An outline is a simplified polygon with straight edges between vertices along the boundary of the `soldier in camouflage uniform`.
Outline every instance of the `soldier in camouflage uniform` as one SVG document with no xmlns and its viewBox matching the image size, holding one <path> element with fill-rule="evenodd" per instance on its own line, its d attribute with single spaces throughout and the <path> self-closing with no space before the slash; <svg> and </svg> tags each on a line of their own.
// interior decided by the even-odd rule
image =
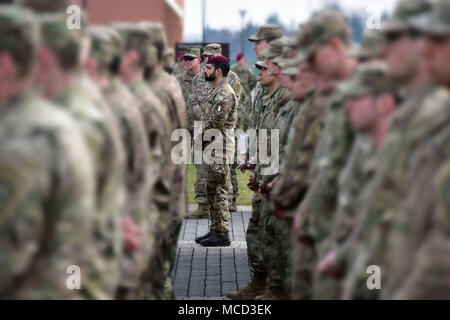
<svg viewBox="0 0 450 320">
<path fill-rule="evenodd" d="M 173 74 L 174 66 L 175 65 L 174 58 L 175 58 L 173 49 L 169 47 L 166 47 L 164 50 L 162 60 L 163 69 L 169 74 Z"/>
<path fill-rule="evenodd" d="M 301 54 L 304 60 L 309 62 L 320 78 L 322 95 L 326 101 L 324 106 L 327 110 L 325 125 L 315 152 L 313 164 L 308 173 L 310 184 L 296 214 L 300 221 L 298 226 L 304 242 L 310 245 L 319 259 L 329 250 L 330 246 L 328 235 L 332 225 L 337 193 L 337 183 L 339 174 L 346 162 L 353 139 L 353 135 L 340 97 L 335 95 L 337 83 L 350 77 L 355 70 L 356 62 L 348 57 L 346 52 L 351 43 L 351 31 L 346 18 L 339 13 L 325 10 L 314 15 L 305 28 L 308 35 L 305 39 L 306 44 Z M 314 269 L 313 298 L 322 299 L 331 299 L 339 296 L 338 283 L 324 278 Z M 334 48 L 333 52 L 328 51 L 328 46 Z"/>
<path fill-rule="evenodd" d="M 368 182 L 374 174 L 376 152 L 384 142 L 391 114 L 394 109 L 395 102 L 391 94 L 392 84 L 387 78 L 385 64 L 380 62 L 372 62 L 363 64 L 359 67 L 355 76 L 338 87 L 338 93 L 345 101 L 345 109 L 351 122 L 352 128 L 355 132 L 355 141 L 352 147 L 346 166 L 341 172 L 339 180 L 339 189 L 338 202 L 333 227 L 330 233 L 333 243 L 333 249 L 325 255 L 318 265 L 319 271 L 330 278 L 340 279 L 345 272 L 348 257 L 345 253 L 347 241 L 352 233 L 361 205 L 358 201 L 360 192 Z"/>
<path fill-rule="evenodd" d="M 151 251 L 152 256 L 146 271 L 143 285 L 143 297 L 154 299 L 171 298 L 170 280 L 165 270 L 167 261 L 165 249 L 170 240 L 169 230 L 170 222 L 169 210 L 170 194 L 170 182 L 167 176 L 163 175 L 165 163 L 163 151 L 167 147 L 167 142 L 170 136 L 169 122 L 160 102 L 143 78 L 144 70 L 148 65 L 156 60 L 156 50 L 151 44 L 151 35 L 143 26 L 123 24 L 114 24 L 115 28 L 119 30 L 125 40 L 125 51 L 121 59 L 120 70 L 121 76 L 134 96 L 138 100 L 149 142 L 150 158 L 148 169 L 152 178 L 153 190 L 148 207 L 147 214 L 153 229 L 149 231 L 154 233 L 155 242 L 154 247 Z M 167 284 L 170 290 L 165 290 Z"/>
<path fill-rule="evenodd" d="M 391 129 L 382 147 L 376 155 L 376 161 L 375 174 L 362 192 L 359 200 L 362 204 L 349 244 L 352 263 L 344 281 L 343 298 L 352 298 L 371 299 L 379 297 L 380 290 L 369 290 L 367 286 L 368 273 L 366 271 L 369 265 L 381 266 L 383 256 L 387 248 L 386 235 L 391 229 L 391 223 L 395 216 L 395 208 L 399 199 L 403 198 L 403 190 L 410 185 L 407 173 L 417 171 L 414 167 L 415 163 L 415 150 L 423 143 L 439 133 L 439 129 L 447 120 L 446 94 L 435 88 L 430 82 L 425 66 L 425 59 L 420 55 L 424 40 L 414 32 L 413 20 L 430 10 L 431 6 L 430 2 L 419 0 L 417 1 L 400 1 L 395 11 L 392 19 L 387 22 L 382 31 L 387 41 L 385 52 L 389 76 L 405 94 L 406 98 L 393 115 L 391 121 Z"/>
<path fill-rule="evenodd" d="M 139 24 L 150 32 L 151 38 L 151 43 L 156 49 L 156 63 L 148 65 L 145 74 L 146 80 L 164 106 L 164 110 L 169 120 L 170 130 L 169 140 L 173 131 L 186 128 L 186 111 L 185 104 L 180 87 L 175 77 L 165 72 L 162 66 L 162 59 L 164 51 L 167 46 L 167 40 L 164 28 L 160 23 L 143 22 Z M 164 156 L 166 160 L 164 167 L 164 172 L 170 179 L 169 225 L 169 232 L 167 241 L 167 245 L 163 250 L 165 256 L 165 271 L 168 277 L 175 261 L 175 251 L 178 235 L 181 225 L 181 218 L 187 214 L 187 191 L 186 180 L 187 172 L 185 163 L 177 164 L 172 160 L 172 151 L 179 141 L 168 141 L 169 150 L 164 150 Z"/>
<path fill-rule="evenodd" d="M 207 193 L 210 209 L 211 223 L 209 233 L 194 240 L 202 246 L 230 246 L 228 222 L 230 218 L 228 208 L 227 193 L 228 195 L 227 184 L 229 177 L 229 165 L 233 160 L 235 149 L 234 129 L 236 125 L 237 117 L 237 108 L 238 100 L 233 90 L 227 81 L 227 76 L 230 69 L 229 63 L 229 59 L 221 55 L 218 55 L 213 57 L 209 58 L 205 72 L 205 79 L 212 83 L 213 90 L 206 100 L 206 107 L 204 115 L 204 127 L 201 134 L 207 134 L 209 129 L 215 129 L 218 134 L 213 141 L 204 145 L 203 150 L 212 146 L 211 157 L 206 164 L 207 170 Z"/>
<path fill-rule="evenodd" d="M 94 26 L 89 28 L 89 33 L 92 40 L 91 55 L 87 64 L 96 67 L 89 73 L 99 87 L 119 122 L 121 137 L 126 150 L 126 174 L 125 179 L 126 193 L 125 204 L 122 210 L 122 224 L 124 243 L 124 251 L 121 266 L 121 278 L 116 298 L 121 299 L 134 299 L 138 297 L 141 277 L 147 265 L 151 250 L 154 245 L 154 234 L 149 232 L 149 223 L 146 212 L 152 190 L 152 179 L 149 175 L 148 164 L 150 160 L 150 154 L 148 140 L 141 112 L 138 106 L 138 102 L 119 77 L 120 57 L 123 51 L 124 41 L 116 30 L 103 26 Z"/>
<path fill-rule="evenodd" d="M 262 243 L 259 234 L 259 221 L 261 205 L 263 197 L 259 192 L 254 192 L 252 200 L 252 212 L 246 234 L 247 250 L 252 277 L 251 281 L 244 289 L 234 292 L 228 293 L 227 297 L 234 300 L 242 300 L 253 299 L 257 296 L 264 294 L 267 286 L 267 274 L 262 257 Z M 269 47 L 269 42 L 282 36 L 282 27 L 277 25 L 269 25 L 271 24 L 258 27 L 256 34 L 250 37 L 249 41 L 254 42 L 253 48 L 258 59 L 264 59 L 261 52 Z M 252 108 L 247 116 L 248 129 L 257 129 L 262 108 L 262 97 L 267 94 L 267 89 L 263 87 L 258 80 L 255 89 L 255 94 Z M 237 167 L 244 172 L 246 169 L 253 170 L 256 164 L 250 159 L 255 156 L 247 153 L 244 163 Z M 265 68 L 265 63 L 259 60 L 255 65 L 258 69 Z"/>
<path fill-rule="evenodd" d="M 176 78 L 180 86 L 182 91 L 183 97 L 187 107 L 188 97 L 192 94 L 193 86 L 193 80 L 196 75 L 201 72 L 200 63 L 201 63 L 200 50 L 199 48 L 187 48 L 183 57 L 186 65 L 186 70 L 177 75 Z M 187 128 L 193 137 L 194 131 L 194 121 L 195 115 L 192 114 L 192 110 L 188 109 L 186 110 L 187 118 Z"/>
<path fill-rule="evenodd" d="M 212 91 L 212 87 L 211 83 L 205 80 L 204 68 L 202 68 L 202 72 L 200 72 L 193 78 L 193 89 L 191 94 L 188 99 L 187 108 L 191 113 L 194 121 L 201 121 L 206 107 L 206 100 L 211 92 Z M 186 218 L 195 218 L 204 217 L 209 215 L 209 210 L 206 195 L 206 173 L 204 164 L 196 164 L 195 201 L 199 203 L 198 207 L 195 211 L 190 213 Z M 234 72 L 230 70 L 226 79 L 234 91 L 239 101 L 242 89 L 238 76 Z M 220 55 L 222 51 L 221 44 L 208 44 L 204 49 L 203 54 L 205 60 L 213 56 Z M 233 188 L 230 180 L 228 183 L 228 187 L 230 195 L 233 194 L 230 198 L 234 197 Z M 235 189 L 237 193 L 237 179 L 233 179 L 235 182 Z M 238 164 L 233 164 L 234 172 Z"/>
<path fill-rule="evenodd" d="M 48 57 L 41 66 L 38 75 L 37 83 L 45 96 L 54 101 L 62 108 L 75 117 L 81 128 L 93 156 L 95 168 L 95 176 L 97 183 L 97 212 L 95 224 L 95 247 L 101 255 L 101 259 L 95 261 L 98 270 L 93 270 L 92 279 L 87 285 L 88 290 L 92 297 L 112 298 L 117 287 L 118 271 L 122 250 L 121 235 L 120 210 L 122 204 L 123 170 L 123 147 L 121 143 L 114 118 L 105 104 L 97 104 L 90 93 L 85 90 L 81 77 L 78 72 L 81 43 L 81 35 L 79 30 L 71 30 L 66 27 L 66 17 L 62 14 L 45 14 L 41 19 L 43 38 L 41 55 Z"/>
<path fill-rule="evenodd" d="M 178 129 L 186 129 L 186 108 L 180 87 L 175 77 L 164 71 L 162 65 L 162 59 L 164 51 L 167 46 L 167 40 L 164 28 L 160 23 L 145 23 L 140 23 L 151 32 L 151 42 L 157 50 L 157 57 L 156 64 L 149 66 L 146 71 L 146 79 L 153 90 L 165 107 L 165 110 L 170 120 L 171 129 L 171 133 Z M 171 198 L 170 213 L 172 221 L 172 225 L 173 249 L 175 249 L 176 240 L 178 236 L 178 232 L 181 225 L 181 218 L 187 214 L 187 205 L 186 166 L 183 164 L 175 165 L 171 159 L 171 152 L 168 152 L 166 165 L 167 171 L 173 170 L 171 185 Z M 171 141 L 171 151 L 178 143 L 178 141 Z"/>
<path fill-rule="evenodd" d="M 447 98 L 445 111 L 436 117 L 444 118 L 440 130 L 432 138 L 428 137 L 424 144 L 415 153 L 413 163 L 420 165 L 420 170 L 410 169 L 408 180 L 410 184 L 405 196 L 395 210 L 396 214 L 392 222 L 392 230 L 388 236 L 388 253 L 383 261 L 382 270 L 386 270 L 386 277 L 381 294 L 381 299 L 447 299 L 450 291 L 448 278 L 449 263 L 447 256 L 449 245 L 449 197 L 448 193 L 450 177 L 449 162 L 449 124 L 448 115 L 449 107 L 450 69 L 448 63 L 450 36 L 450 2 L 446 0 L 441 0 L 436 3 L 432 13 L 419 20 L 414 26 L 425 35 L 425 43 L 424 52 L 432 80 L 438 85 L 443 86 L 440 93 Z"/>
<path fill-rule="evenodd" d="M 270 147 L 267 153 L 271 155 L 271 161 L 269 165 L 263 164 L 258 164 L 254 171 L 254 180 L 260 184 L 257 191 L 263 195 L 265 194 L 266 185 L 272 182 L 276 175 L 277 170 L 273 173 L 265 173 L 269 168 L 274 169 L 278 169 L 279 163 L 272 163 L 280 158 L 274 158 L 272 153 L 277 151 L 271 151 L 271 142 L 272 130 L 280 128 L 279 115 L 282 108 L 287 104 L 290 99 L 289 91 L 281 85 L 278 76 L 278 67 L 272 65 L 272 59 L 281 54 L 282 48 L 278 39 L 271 42 L 269 48 L 261 52 L 261 55 L 265 57 L 265 64 L 267 67 L 262 69 L 259 74 L 262 85 L 268 89 L 267 95 L 263 97 L 263 111 L 258 128 L 267 130 L 267 139 Z M 286 251 L 286 243 L 285 239 L 287 235 L 286 225 L 271 215 L 270 208 L 270 201 L 265 197 L 262 201 L 259 223 L 259 233 L 262 240 L 262 256 L 269 279 L 269 283 L 268 290 L 262 295 L 255 298 L 258 299 L 283 299 L 288 298 L 284 286 L 283 279 L 287 265 L 285 256 L 279 255 L 280 251 Z M 283 148 L 279 144 L 278 149 Z"/>
<path fill-rule="evenodd" d="M 246 64 L 245 57 L 243 53 L 239 53 L 236 58 L 236 63 L 232 66 L 231 70 L 235 72 L 238 76 L 243 89 L 241 96 L 241 101 L 240 101 L 243 105 L 240 116 L 244 132 L 248 129 L 248 115 L 252 107 L 251 92 L 255 88 L 256 84 L 256 78 L 252 69 Z"/>
<path fill-rule="evenodd" d="M 4 299 L 76 299 L 93 297 L 85 291 L 86 276 L 80 277 L 82 290 L 71 290 L 66 286 L 69 266 L 79 266 L 83 275 L 89 275 L 94 267 L 91 260 L 96 258 L 96 251 L 92 249 L 96 212 L 95 203 L 96 199 L 93 160 L 77 123 L 66 112 L 37 96 L 30 88 L 35 71 L 39 37 L 39 25 L 36 17 L 27 10 L 3 4 L 0 8 L 0 55 L 3 62 L 8 60 L 11 68 L 1 68 L 9 71 L 2 73 L 1 80 L 3 88 L 0 98 L 0 211 L 2 218 L 0 225 L 1 234 L 0 241 L 1 254 L 0 297 Z M 93 296 L 99 299 L 106 296 Z"/>
</svg>

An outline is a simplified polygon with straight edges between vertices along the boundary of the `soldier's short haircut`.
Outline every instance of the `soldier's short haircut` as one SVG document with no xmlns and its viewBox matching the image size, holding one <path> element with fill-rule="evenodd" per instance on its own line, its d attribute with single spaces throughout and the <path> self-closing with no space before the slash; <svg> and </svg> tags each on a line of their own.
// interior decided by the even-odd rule
<svg viewBox="0 0 450 320">
<path fill-rule="evenodd" d="M 0 26 L 0 39 L 8 39 L 12 34 L 16 34 L 21 39 L 16 44 L 15 50 L 11 50 L 7 51 L 11 56 L 15 62 L 17 66 L 19 75 L 23 77 L 28 75 L 31 71 L 35 63 L 37 54 L 37 45 L 35 41 L 29 37 L 23 37 L 19 36 L 26 30 L 20 30 L 20 28 L 12 26 Z"/>
<path fill-rule="evenodd" d="M 72 43 L 67 45 L 63 48 L 56 48 L 52 49 L 56 56 L 58 60 L 59 66 L 65 71 L 73 71 L 77 69 L 79 65 L 80 61 L 80 52 L 81 48 L 79 43 Z"/>
</svg>

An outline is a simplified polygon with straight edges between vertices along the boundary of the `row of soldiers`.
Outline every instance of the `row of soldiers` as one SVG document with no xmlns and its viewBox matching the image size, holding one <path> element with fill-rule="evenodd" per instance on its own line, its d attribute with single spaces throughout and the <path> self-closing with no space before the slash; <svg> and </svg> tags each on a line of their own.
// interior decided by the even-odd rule
<svg viewBox="0 0 450 320">
<path fill-rule="evenodd" d="M 251 109 L 245 116 L 248 120 L 248 127 L 257 130 L 268 129 L 268 142 L 274 129 L 279 131 L 280 171 L 272 175 L 262 174 L 267 165 L 257 162 L 257 154 L 248 153 L 245 161 L 237 168 L 253 172 L 248 185 L 254 192 L 251 215 L 246 236 L 252 279 L 244 289 L 227 294 L 230 299 L 448 299 L 450 295 L 450 237 L 450 165 L 449 161 L 450 143 L 450 0 L 399 0 L 392 17 L 380 29 L 368 30 L 361 46 L 352 46 L 352 36 L 347 18 L 340 13 L 330 10 L 317 11 L 291 38 L 283 37 L 281 26 L 263 24 L 250 39 L 259 61 L 255 65 L 259 72 Z"/>
<path fill-rule="evenodd" d="M 81 16 L 81 28 L 69 28 L 66 11 L 71 1 L 22 0 L 0 5 L 0 270 L 0 298 L 13 299 L 173 299 L 172 281 L 170 276 L 181 218 L 187 212 L 186 167 L 171 161 L 171 151 L 175 143 L 170 140 L 173 130 L 186 127 L 185 105 L 180 88 L 174 76 L 164 71 L 174 66 L 163 62 L 171 53 L 167 50 L 166 35 L 161 24 L 149 22 L 86 26 L 86 16 Z"/>
</svg>

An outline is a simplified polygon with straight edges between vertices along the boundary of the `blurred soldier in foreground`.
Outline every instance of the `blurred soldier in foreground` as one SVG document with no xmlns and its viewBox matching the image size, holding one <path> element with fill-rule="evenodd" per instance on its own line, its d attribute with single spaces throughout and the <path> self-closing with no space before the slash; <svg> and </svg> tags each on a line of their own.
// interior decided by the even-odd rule
<svg viewBox="0 0 450 320">
<path fill-rule="evenodd" d="M 88 284 L 94 298 L 100 293 L 105 297 L 112 297 L 116 289 L 117 285 L 119 266 L 122 251 L 120 209 L 122 205 L 123 169 L 123 148 L 117 130 L 117 124 L 104 101 L 95 101 L 91 91 L 86 91 L 83 78 L 85 76 L 79 73 L 80 62 L 81 38 L 81 30 L 71 30 L 67 28 L 65 23 L 66 19 L 64 14 L 44 14 L 41 19 L 43 36 L 43 41 L 40 53 L 41 62 L 36 83 L 40 88 L 44 96 L 55 101 L 58 105 L 76 118 L 79 123 L 94 159 L 97 185 L 97 206 L 98 212 L 95 225 L 96 248 L 101 254 L 102 259 L 95 262 L 98 269 L 93 282 Z"/>
<path fill-rule="evenodd" d="M 163 54 L 162 63 L 164 70 L 169 74 L 173 74 L 174 66 L 175 63 L 174 58 L 174 51 L 172 48 L 168 47 L 166 47 Z"/>
<path fill-rule="evenodd" d="M 67 113 L 37 96 L 31 89 L 36 70 L 40 30 L 36 17 L 26 10 L 13 6 L 0 6 L 0 67 L 3 71 L 0 77 L 1 84 L 0 97 L 0 205 L 0 247 L 1 251 L 0 294 L 1 299 L 51 299 L 112 298 L 111 293 L 104 291 L 105 287 L 92 288 L 86 282 L 94 269 L 92 259 L 97 261 L 97 251 L 93 250 L 94 224 L 99 213 L 95 208 L 96 196 L 96 184 L 92 158 L 79 127 Z M 79 267 L 84 275 L 81 284 L 82 290 L 71 290 L 67 285 L 69 266 Z"/>
<path fill-rule="evenodd" d="M 302 241 L 309 245 L 319 260 L 330 249 L 330 242 L 328 237 L 334 218 L 334 212 L 336 204 L 338 176 L 346 162 L 353 140 L 353 136 L 346 113 L 343 107 L 344 102 L 335 94 L 338 83 L 351 77 L 356 69 L 356 61 L 348 57 L 347 52 L 351 45 L 351 31 L 346 18 L 342 14 L 327 10 L 316 13 L 305 28 L 308 34 L 305 38 L 305 45 L 301 50 L 302 59 L 308 62 L 317 73 L 319 77 L 320 90 L 316 94 L 315 101 L 322 104 L 326 110 L 326 115 L 323 132 L 316 148 L 312 167 L 309 169 L 308 180 L 310 185 L 296 213 L 297 229 Z M 314 268 L 313 293 L 313 299 L 332 299 L 340 296 L 337 282 L 323 278 Z"/>
<path fill-rule="evenodd" d="M 119 122 L 122 141 L 126 149 L 125 185 L 126 189 L 125 205 L 121 212 L 122 218 L 122 227 L 124 242 L 124 251 L 121 266 L 121 278 L 117 294 L 117 299 L 135 299 L 139 297 L 139 290 L 141 286 L 142 275 L 147 265 L 150 254 L 150 250 L 154 248 L 154 233 L 150 231 L 147 208 L 154 183 L 149 175 L 148 164 L 150 160 L 149 146 L 142 115 L 137 101 L 119 77 L 120 60 L 124 47 L 124 41 L 118 32 L 110 27 L 100 26 L 89 27 L 89 34 L 92 41 L 91 54 L 86 64 L 87 70 L 94 81 L 102 91 L 106 99 Z"/>
<path fill-rule="evenodd" d="M 139 25 L 115 24 L 114 26 L 120 31 L 125 41 L 125 50 L 120 63 L 120 73 L 123 80 L 128 86 L 134 97 L 138 100 L 149 142 L 150 156 L 148 167 L 154 184 L 148 211 L 149 225 L 154 228 L 149 231 L 154 233 L 155 242 L 154 247 L 151 251 L 152 255 L 147 266 L 146 275 L 144 279 L 144 298 L 161 299 L 172 294 L 165 292 L 165 282 L 170 281 L 165 272 L 166 261 L 164 257 L 165 251 L 163 251 L 169 240 L 169 231 L 170 217 L 169 213 L 170 191 L 170 182 L 167 177 L 163 175 L 165 164 L 163 150 L 169 135 L 169 122 L 160 102 L 144 79 L 144 71 L 147 66 L 156 61 L 156 50 L 151 44 L 151 36 L 148 30 Z"/>
<path fill-rule="evenodd" d="M 252 280 L 246 287 L 239 291 L 230 293 L 227 296 L 232 299 L 241 300 L 253 299 L 257 296 L 264 294 L 266 289 L 267 281 L 267 275 L 262 256 L 262 247 L 261 238 L 259 235 L 259 227 L 260 209 L 263 197 L 260 193 L 255 192 L 252 201 L 252 212 L 247 230 L 246 236 L 248 257 L 251 271 L 253 275 Z M 253 50 L 254 50 L 258 59 L 263 60 L 261 52 L 269 47 L 269 42 L 282 36 L 282 27 L 277 25 L 263 25 L 257 29 L 256 34 L 250 37 L 249 41 L 254 42 Z M 254 101 L 249 115 L 248 116 L 248 129 L 258 129 L 259 118 L 262 112 L 262 97 L 267 94 L 266 90 L 261 84 L 259 80 L 256 85 Z M 248 169 L 253 171 L 255 164 L 249 162 L 253 155 L 247 154 L 244 163 L 238 166 L 243 172 Z M 263 61 L 260 61 L 255 65 L 258 69 L 267 67 Z"/>
<path fill-rule="evenodd" d="M 415 30 L 411 22 L 416 18 L 430 11 L 432 4 L 428 1 L 400 1 L 392 17 L 384 26 L 382 30 L 386 41 L 385 55 L 388 75 L 393 81 L 397 89 L 404 97 L 402 102 L 392 116 L 390 130 L 384 144 L 376 156 L 375 174 L 361 194 L 361 205 L 350 243 L 350 263 L 344 282 L 343 298 L 375 299 L 379 297 L 380 290 L 368 290 L 366 283 L 368 275 L 366 271 L 368 265 L 381 265 L 381 260 L 386 250 L 386 235 L 391 229 L 391 222 L 395 215 L 394 209 L 403 196 L 403 191 L 410 184 L 407 173 L 418 169 L 414 169 L 417 164 L 414 160 L 415 151 L 421 143 L 431 139 L 434 134 L 438 132 L 439 120 L 446 121 L 446 109 L 445 100 L 430 81 L 424 58 L 421 54 L 424 39 Z"/>
</svg>

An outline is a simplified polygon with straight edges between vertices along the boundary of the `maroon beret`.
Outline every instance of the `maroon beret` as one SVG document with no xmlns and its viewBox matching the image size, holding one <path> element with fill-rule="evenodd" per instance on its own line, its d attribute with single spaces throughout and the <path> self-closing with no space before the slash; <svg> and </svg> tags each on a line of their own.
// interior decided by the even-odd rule
<svg viewBox="0 0 450 320">
<path fill-rule="evenodd" d="M 213 56 L 209 57 L 207 63 L 210 64 L 229 64 L 230 62 L 230 60 L 226 57 L 222 55 L 215 55 L 217 56 Z"/>
<path fill-rule="evenodd" d="M 244 53 L 243 52 L 239 52 L 236 57 L 236 61 L 238 61 L 244 57 Z"/>
</svg>

